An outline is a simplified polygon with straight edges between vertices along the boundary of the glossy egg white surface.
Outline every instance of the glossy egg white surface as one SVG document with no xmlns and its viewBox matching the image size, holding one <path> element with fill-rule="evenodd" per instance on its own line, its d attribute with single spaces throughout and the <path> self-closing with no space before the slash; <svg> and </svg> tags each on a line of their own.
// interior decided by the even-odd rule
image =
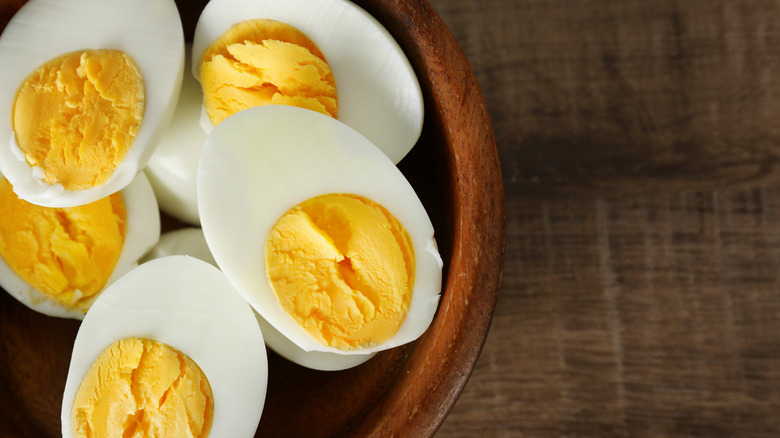
<svg viewBox="0 0 780 438">
<path fill-rule="evenodd" d="M 119 190 L 130 183 L 137 173 L 146 165 L 163 130 L 169 123 L 179 91 L 184 63 L 184 42 L 182 26 L 174 0 L 30 0 L 13 17 L 0 36 L 0 145 L 0 170 L 9 180 L 20 197 L 32 203 L 50 207 L 65 207 L 89 203 Z M 67 53 L 85 49 L 115 49 L 124 51 L 134 59 L 143 77 L 145 93 L 144 116 L 134 141 L 123 161 L 105 183 L 85 190 L 73 191 L 66 190 L 59 184 L 51 185 L 34 176 L 33 172 L 16 143 L 11 121 L 11 113 L 16 93 L 27 76 L 47 61 Z"/>
<path fill-rule="evenodd" d="M 303 350 L 350 354 L 371 353 L 404 344 L 417 338 L 428 328 L 437 308 L 441 284 L 442 261 L 436 248 L 434 230 L 426 212 L 414 190 L 392 161 L 364 137 L 343 123 L 315 112 L 291 106 L 261 106 L 236 113 L 218 125 L 207 140 L 199 166 L 198 183 L 198 201 L 203 230 L 210 249 L 219 266 L 241 294 L 266 321 Z M 264 248 L 268 233 L 279 218 L 292 207 L 310 198 L 327 193 L 346 193 L 365 197 L 383 206 L 401 222 L 411 238 L 416 258 L 415 282 L 408 314 L 397 333 L 387 341 L 375 346 L 344 351 L 320 344 L 311 337 L 282 309 L 270 286 L 265 265 Z"/>
<path fill-rule="evenodd" d="M 374 354 L 356 355 L 344 355 L 335 353 L 312 351 L 305 351 L 284 336 L 255 312 L 256 317 L 267 346 L 283 357 L 297 364 L 308 368 L 325 371 L 343 370 L 357 366 L 369 360 Z M 148 260 L 175 255 L 185 255 L 197 258 L 213 265 L 218 266 L 209 249 L 202 230 L 194 227 L 189 227 L 164 233 L 158 242 L 144 259 Z"/>
<path fill-rule="evenodd" d="M 180 229 L 164 232 L 155 246 L 147 253 L 142 262 L 150 261 L 156 259 L 174 255 L 184 255 L 196 258 L 206 262 L 216 267 L 217 265 L 209 249 L 202 230 L 196 227 L 188 227 Z"/>
<path fill-rule="evenodd" d="M 323 371 L 339 371 L 355 367 L 364 363 L 373 357 L 377 353 L 357 354 L 343 354 L 320 351 L 305 351 L 282 334 L 255 311 L 257 320 L 265 339 L 267 346 L 281 356 L 290 361 L 299 365 L 312 369 Z"/>
<path fill-rule="evenodd" d="M 210 433 L 211 437 L 254 437 L 260 419 L 265 399 L 268 375 L 266 353 L 262 335 L 251 309 L 225 278 L 219 270 L 205 262 L 190 257 L 172 256 L 145 263 L 118 280 L 102 294 L 84 320 L 76 337 L 65 387 L 61 415 L 63 437 L 69 437 L 71 432 L 70 416 L 73 400 L 84 375 L 103 350 L 117 340 L 133 337 L 152 339 L 166 344 L 189 356 L 201 369 L 210 383 L 214 399 L 213 421 Z"/>
<path fill-rule="evenodd" d="M 199 82 L 194 78 L 189 69 L 185 68 L 181 86 L 181 90 L 174 114 L 168 129 L 164 131 L 156 150 L 145 169 L 156 194 L 158 202 L 162 211 L 190 225 L 201 225 L 197 209 L 196 179 L 198 162 L 207 135 L 198 125 L 201 112 L 202 92 Z M 187 57 L 186 66 L 190 65 Z"/>
<path fill-rule="evenodd" d="M 125 205 L 126 215 L 126 231 L 124 244 L 116 265 L 106 284 L 106 288 L 114 281 L 138 265 L 139 259 L 156 244 L 160 236 L 160 220 L 158 208 L 153 191 L 145 175 L 141 173 L 127 186 L 120 192 Z M 29 284 L 11 269 L 2 257 L 0 257 L 0 286 L 16 299 L 31 309 L 50 316 L 78 319 L 84 319 L 84 312 L 63 306 Z"/>
<path fill-rule="evenodd" d="M 397 164 L 416 143 L 421 133 L 423 121 L 423 100 L 419 82 L 405 54 L 387 30 L 367 12 L 349 1 L 341 0 L 211 0 L 200 15 L 194 35 L 192 61 L 193 73 L 197 78 L 200 59 L 205 50 L 220 36 L 234 24 L 253 18 L 271 19 L 287 23 L 304 33 L 322 52 L 331 68 L 335 79 L 338 103 L 338 119 L 364 135 Z M 211 129 L 212 125 L 207 119 L 201 124 L 206 129 Z"/>
</svg>

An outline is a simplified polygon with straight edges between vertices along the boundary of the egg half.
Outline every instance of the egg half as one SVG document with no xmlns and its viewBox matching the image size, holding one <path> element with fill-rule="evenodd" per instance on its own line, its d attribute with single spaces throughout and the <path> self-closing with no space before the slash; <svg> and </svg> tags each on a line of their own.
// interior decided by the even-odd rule
<svg viewBox="0 0 780 438">
<path fill-rule="evenodd" d="M 150 367 L 141 372 L 127 373 L 132 382 L 126 384 L 136 400 L 120 399 L 97 400 L 83 408 L 78 394 L 79 386 L 96 383 L 85 377 L 102 352 L 117 341 L 129 339 L 145 339 L 166 345 L 190 359 L 202 371 L 213 395 L 210 437 L 249 437 L 255 434 L 263 408 L 267 385 L 267 359 L 262 335 L 250 307 L 236 292 L 220 271 L 207 263 L 190 257 L 172 256 L 145 263 L 118 280 L 101 295 L 85 318 L 76 337 L 63 396 L 61 415 L 63 437 L 71 437 L 77 425 L 72 421 L 74 401 L 78 399 L 82 417 L 92 418 L 96 422 L 122 414 L 117 409 L 130 403 L 137 403 L 142 394 L 166 389 L 157 387 L 163 379 L 153 375 L 163 367 Z M 104 373 L 96 379 L 99 390 L 109 394 L 116 373 Z M 128 423 L 147 424 L 143 412 L 131 412 L 127 415 Z M 170 399 L 178 395 L 174 384 L 166 393 Z M 120 354 L 118 360 L 134 364 Z M 166 401 L 164 397 L 159 400 L 161 406 Z"/>
<path fill-rule="evenodd" d="M 291 106 L 272 105 L 251 108 L 232 115 L 216 127 L 207 140 L 199 166 L 198 181 L 198 199 L 203 231 L 214 258 L 229 280 L 259 314 L 273 327 L 303 350 L 348 354 L 366 354 L 390 348 L 415 340 L 428 328 L 437 308 L 441 284 L 442 261 L 437 250 L 432 225 L 414 190 L 392 161 L 362 135 L 345 124 L 315 112 Z M 293 207 L 315 197 L 328 194 L 348 194 L 367 199 L 381 206 L 394 217 L 406 231 L 414 255 L 411 269 L 414 279 L 405 316 L 388 339 L 347 348 L 325 345 L 314 337 L 288 313 L 277 298 L 266 263 L 266 244 L 276 223 Z M 383 309 L 374 309 L 361 297 L 355 297 L 357 309 L 353 306 L 347 313 L 362 312 L 382 317 Z M 327 247 L 335 237 L 319 234 L 316 226 L 304 232 Z M 309 265 L 307 260 L 296 261 L 295 249 L 290 252 L 290 267 Z M 311 278 L 310 292 L 323 287 L 317 278 Z M 310 305 L 303 290 L 298 304 Z M 315 306 L 305 312 L 315 312 L 303 318 L 321 313 Z M 302 277 L 317 276 L 316 272 L 306 272 Z M 347 268 L 340 262 L 336 269 Z M 321 295 L 316 300 L 331 299 Z"/>
<path fill-rule="evenodd" d="M 415 144 L 421 133 L 423 120 L 423 102 L 421 89 L 415 74 L 404 52 L 386 29 L 372 16 L 351 2 L 339 0 L 213 0 L 207 4 L 198 21 L 193 39 L 192 64 L 193 74 L 202 82 L 199 69 L 202 56 L 209 46 L 233 26 L 251 19 L 273 20 L 296 28 L 319 49 L 332 71 L 338 102 L 338 119 L 364 135 L 397 164 Z M 201 125 L 209 132 L 214 126 L 205 115 Z"/>
<path fill-rule="evenodd" d="M 9 180 L 20 197 L 32 203 L 49 207 L 81 206 L 124 188 L 147 163 L 162 131 L 170 121 L 179 90 L 183 69 L 184 41 L 181 23 L 174 0 L 75 0 L 64 2 L 57 0 L 30 0 L 13 17 L 0 36 L 0 140 L 0 170 Z M 107 109 L 124 110 L 132 105 L 131 121 L 115 122 L 106 118 Z M 124 58 L 100 58 L 95 52 L 118 51 Z M 126 139 L 131 139 L 127 151 L 108 149 L 115 144 L 127 144 Z M 76 139 L 59 150 L 59 141 L 64 137 Z M 87 50 L 91 52 L 62 60 L 62 56 Z M 63 64 L 63 70 L 38 70 L 41 66 L 54 67 Z M 65 100 L 51 107 L 51 96 L 55 95 Z M 131 80 L 134 71 L 140 75 L 140 82 Z M 37 95 L 34 90 L 42 90 L 50 94 Z"/>
<path fill-rule="evenodd" d="M 305 351 L 299 347 L 282 334 L 255 312 L 256 317 L 261 329 L 266 345 L 284 358 L 304 367 L 324 371 L 334 371 L 352 368 L 368 361 L 375 354 L 355 355 L 345 355 L 327 352 Z M 176 255 L 185 255 L 197 258 L 213 265 L 218 266 L 209 249 L 202 230 L 198 228 L 190 227 L 167 232 L 162 235 L 159 241 L 143 260 L 153 260 L 159 258 Z"/>
<path fill-rule="evenodd" d="M 119 192 L 126 212 L 124 240 L 118 258 L 106 282 L 107 286 L 139 264 L 138 260 L 158 241 L 160 234 L 160 220 L 158 208 L 152 189 L 145 175 L 141 173 L 127 186 Z M 28 307 L 46 315 L 78 319 L 82 319 L 90 304 L 99 294 L 75 307 L 59 302 L 26 281 L 0 255 L 0 286 L 16 299 Z M 49 244 L 55 246 L 53 242 L 34 243 L 28 247 L 31 251 L 27 254 L 19 255 L 33 259 L 39 256 L 35 248 Z M 75 241 L 82 240 L 77 236 L 85 231 L 77 231 L 66 224 L 62 232 L 74 234 L 71 238 Z M 55 257 L 70 258 L 70 253 L 57 253 Z M 19 212 L 0 212 L 0 214 L 10 217 Z M 80 226 L 87 227 L 91 226 L 86 222 Z M 59 265 L 67 265 L 65 261 L 60 261 Z M 103 238 L 98 234 L 95 238 Z M 80 276 L 85 272 L 78 272 Z"/>
</svg>

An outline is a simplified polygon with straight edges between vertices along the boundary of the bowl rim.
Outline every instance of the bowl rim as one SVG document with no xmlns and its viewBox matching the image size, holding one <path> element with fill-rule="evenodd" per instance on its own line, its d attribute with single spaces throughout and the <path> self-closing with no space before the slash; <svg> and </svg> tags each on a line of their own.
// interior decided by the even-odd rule
<svg viewBox="0 0 780 438">
<path fill-rule="evenodd" d="M 431 98 L 426 100 L 426 114 L 435 111 L 449 122 L 443 131 L 444 140 L 453 146 L 448 165 L 453 170 L 451 184 L 458 189 L 453 196 L 455 213 L 452 252 L 447 268 L 438 312 L 432 325 L 414 347 L 415 351 L 426 349 L 424 357 L 411 353 L 406 369 L 379 403 L 373 408 L 356 428 L 356 436 L 433 436 L 454 406 L 475 367 L 487 337 L 499 293 L 505 253 L 506 225 L 504 191 L 498 152 L 487 109 L 475 76 L 461 48 L 443 20 L 426 0 L 354 0 L 383 24 L 403 49 L 416 72 L 423 88 L 433 91 Z M 434 366 L 434 372 L 420 375 L 411 371 L 428 365 Z M 443 330 L 446 324 L 452 324 L 455 330 Z"/>
</svg>

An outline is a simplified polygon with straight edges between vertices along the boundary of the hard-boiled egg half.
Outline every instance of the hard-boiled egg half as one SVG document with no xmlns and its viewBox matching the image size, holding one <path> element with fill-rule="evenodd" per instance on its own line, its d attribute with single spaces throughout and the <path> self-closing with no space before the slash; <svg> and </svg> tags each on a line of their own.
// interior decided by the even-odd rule
<svg viewBox="0 0 780 438">
<path fill-rule="evenodd" d="M 184 43 L 182 26 L 175 3 L 170 0 L 31 0 L 16 13 L 0 37 L 0 169 L 12 184 L 17 194 L 31 203 L 51 207 L 68 207 L 93 202 L 125 187 L 146 164 L 162 131 L 170 120 L 179 90 L 183 69 Z"/>
<path fill-rule="evenodd" d="M 209 135 L 200 161 L 197 185 L 200 217 L 206 240 L 215 260 L 236 289 L 266 321 L 303 350 L 348 354 L 364 354 L 391 348 L 417 339 L 427 328 L 436 312 L 441 284 L 442 261 L 436 247 L 433 227 L 413 188 L 390 159 L 357 131 L 331 117 L 293 106 L 274 105 L 249 108 L 225 119 Z"/>
<path fill-rule="evenodd" d="M 153 191 L 146 177 L 141 173 L 127 186 L 119 192 L 85 205 L 63 208 L 52 208 L 35 205 L 19 199 L 6 179 L 0 177 L 0 287 L 33 310 L 52 316 L 82 319 L 92 303 L 105 287 L 137 265 L 139 260 L 158 240 L 160 233 L 160 219 Z"/>
<path fill-rule="evenodd" d="M 80 327 L 74 345 L 63 397 L 61 416 L 63 437 L 102 436 L 247 437 L 255 435 L 264 404 L 268 377 L 266 353 L 262 334 L 252 311 L 219 270 L 205 262 L 190 257 L 172 256 L 147 262 L 116 281 L 95 302 Z"/>
<path fill-rule="evenodd" d="M 198 20 L 193 41 L 192 70 L 204 88 L 204 128 L 209 130 L 221 120 L 238 110 L 264 103 L 279 103 L 305 107 L 331 115 L 364 135 L 397 164 L 415 144 L 421 132 L 423 119 L 422 93 L 413 69 L 401 48 L 385 28 L 368 13 L 351 2 L 342 0 L 210 0 Z"/>
<path fill-rule="evenodd" d="M 303 350 L 282 334 L 255 312 L 256 317 L 260 326 L 266 345 L 283 357 L 302 366 L 317 370 L 328 371 L 342 370 L 354 367 L 368 361 L 375 354 L 353 355 L 344 355 L 335 353 Z M 189 227 L 163 233 L 159 241 L 145 257 L 145 260 L 149 260 L 176 255 L 185 255 L 197 258 L 217 266 L 205 239 L 202 229 L 193 227 Z"/>
</svg>

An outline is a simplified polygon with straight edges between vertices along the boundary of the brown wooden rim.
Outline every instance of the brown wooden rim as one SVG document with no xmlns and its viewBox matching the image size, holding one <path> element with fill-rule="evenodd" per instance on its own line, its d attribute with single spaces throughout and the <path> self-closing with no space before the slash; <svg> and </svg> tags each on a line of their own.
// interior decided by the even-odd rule
<svg viewBox="0 0 780 438">
<path fill-rule="evenodd" d="M 426 102 L 426 112 L 439 112 L 448 123 L 444 135 L 446 142 L 453 145 L 448 165 L 452 168 L 450 185 L 458 191 L 453 196 L 455 204 L 454 241 L 447 275 L 442 282 L 448 288 L 443 293 L 437 316 L 425 337 L 419 340 L 407 364 L 407 370 L 436 369 L 436 373 L 403 372 L 390 390 L 355 429 L 356 435 L 389 436 L 432 436 L 441 425 L 457 400 L 474 368 L 487 336 L 498 296 L 505 251 L 506 224 L 503 185 L 496 144 L 485 103 L 475 77 L 463 52 L 446 25 L 426 0 L 384 0 L 368 3 L 357 0 L 358 4 L 383 23 L 405 51 L 416 71 L 426 71 L 427 75 L 418 75 L 422 86 L 432 91 L 432 99 Z"/>
</svg>

